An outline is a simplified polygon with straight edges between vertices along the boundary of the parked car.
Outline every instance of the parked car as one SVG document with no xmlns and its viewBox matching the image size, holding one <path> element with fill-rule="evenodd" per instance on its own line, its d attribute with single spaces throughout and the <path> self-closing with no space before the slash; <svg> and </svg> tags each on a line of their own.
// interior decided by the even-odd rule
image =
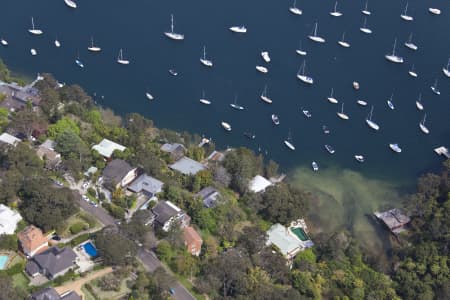
<svg viewBox="0 0 450 300">
<path fill-rule="evenodd" d="M 169 291 L 171 295 L 175 295 L 175 292 L 174 288 L 170 288 Z"/>
<path fill-rule="evenodd" d="M 52 236 L 51 239 L 56 241 L 60 241 L 62 239 L 56 234 Z"/>
<path fill-rule="evenodd" d="M 89 198 L 85 195 L 82 195 L 82 199 L 85 201 L 89 202 Z"/>
</svg>

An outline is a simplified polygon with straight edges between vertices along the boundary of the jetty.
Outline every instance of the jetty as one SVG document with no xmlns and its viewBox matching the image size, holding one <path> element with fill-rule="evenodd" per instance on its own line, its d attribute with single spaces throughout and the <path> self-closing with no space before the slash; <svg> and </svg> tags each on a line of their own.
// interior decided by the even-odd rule
<svg viewBox="0 0 450 300">
<path fill-rule="evenodd" d="M 405 231 L 405 226 L 410 222 L 410 218 L 406 215 L 401 212 L 400 209 L 395 208 L 384 212 L 375 212 L 373 213 L 376 218 L 380 221 L 386 225 L 393 234 L 397 234 L 402 232 Z"/>
<path fill-rule="evenodd" d="M 438 147 L 434 149 L 434 152 L 439 155 L 441 155 L 448 159 L 450 158 L 450 154 L 449 149 L 443 146 L 439 147 Z"/>
</svg>

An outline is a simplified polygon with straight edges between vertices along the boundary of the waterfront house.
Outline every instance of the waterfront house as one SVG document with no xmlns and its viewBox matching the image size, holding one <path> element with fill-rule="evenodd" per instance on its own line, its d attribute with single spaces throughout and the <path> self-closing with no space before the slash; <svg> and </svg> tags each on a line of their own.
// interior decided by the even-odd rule
<svg viewBox="0 0 450 300">
<path fill-rule="evenodd" d="M 248 188 L 251 192 L 257 193 L 264 192 L 266 188 L 272 185 L 272 182 L 260 175 L 256 175 L 249 183 Z"/>
<path fill-rule="evenodd" d="M 81 300 L 82 298 L 77 293 L 73 291 L 69 291 L 64 293 L 60 295 L 57 292 L 53 287 L 48 287 L 41 290 L 37 291 L 30 295 L 29 299 L 32 300 Z"/>
<path fill-rule="evenodd" d="M 102 173 L 103 181 L 104 186 L 112 190 L 122 187 L 122 188 L 126 186 L 134 180 L 137 176 L 137 168 L 131 167 L 125 160 L 115 159 L 108 163 Z"/>
<path fill-rule="evenodd" d="M 142 194 L 146 196 L 147 198 L 151 198 L 162 191 L 164 184 L 164 183 L 146 174 L 143 174 L 137 178 L 128 186 L 128 190 L 133 191 L 131 192 Z"/>
<path fill-rule="evenodd" d="M 194 175 L 198 173 L 198 172 L 206 169 L 206 167 L 202 164 L 201 163 L 187 157 L 183 157 L 177 161 L 173 164 L 169 165 L 169 167 L 173 170 L 175 170 L 185 175 Z"/>
<path fill-rule="evenodd" d="M 5 132 L 0 135 L 0 143 L 2 143 L 8 146 L 16 147 L 19 142 L 21 142 L 22 141 L 18 138 Z"/>
<path fill-rule="evenodd" d="M 61 249 L 57 247 L 53 247 L 41 253 L 37 254 L 27 262 L 25 269 L 28 274 L 32 277 L 36 277 L 37 275 L 41 274 L 45 276 L 51 280 L 66 273 L 70 270 L 76 268 L 76 261 L 77 255 L 71 248 L 67 247 Z"/>
<path fill-rule="evenodd" d="M 160 149 L 163 152 L 168 153 L 173 160 L 176 161 L 180 159 L 184 156 L 186 149 L 183 144 L 175 143 L 169 144 L 171 143 L 166 143 L 161 146 Z"/>
<path fill-rule="evenodd" d="M 190 221 L 190 217 L 183 211 L 178 207 L 169 201 L 162 200 L 157 203 L 152 209 L 153 216 L 151 221 L 148 223 L 152 223 L 156 228 L 157 226 L 161 227 L 163 231 L 169 231 L 170 227 L 174 224 L 178 223 L 182 228 L 189 225 Z"/>
<path fill-rule="evenodd" d="M 271 227 L 267 232 L 267 238 L 266 245 L 274 245 L 281 254 L 290 262 L 292 261 L 299 252 L 304 250 L 313 246 L 313 243 L 306 234 L 301 228 L 295 228 L 292 230 L 297 230 L 301 231 L 297 234 L 291 230 L 292 228 L 288 228 L 278 223 L 271 226 Z"/>
<path fill-rule="evenodd" d="M 222 162 L 225 157 L 225 155 L 221 152 L 214 150 L 207 158 L 206 160 L 210 162 Z"/>
<path fill-rule="evenodd" d="M 20 246 L 23 252 L 27 257 L 31 257 L 40 252 L 48 248 L 48 238 L 43 235 L 42 231 L 38 228 L 32 225 L 30 225 L 20 232 L 18 234 L 18 238 Z"/>
<path fill-rule="evenodd" d="M 183 228 L 183 235 L 184 243 L 189 253 L 195 256 L 199 256 L 200 254 L 203 241 L 202 239 L 198 233 L 194 228 L 190 226 L 187 226 Z"/>
<path fill-rule="evenodd" d="M 45 142 L 38 147 L 36 153 L 37 155 L 40 159 L 45 161 L 45 165 L 47 169 L 51 170 L 56 168 L 61 162 L 61 155 L 57 152 L 55 150 L 56 143 L 53 141 L 49 139 L 48 138 Z"/>
<path fill-rule="evenodd" d="M 99 144 L 93 146 L 92 149 L 95 150 L 107 160 L 111 159 L 111 158 L 115 150 L 122 152 L 126 149 L 126 147 L 114 142 L 107 139 L 103 139 Z"/>
<path fill-rule="evenodd" d="M 15 231 L 17 227 L 17 225 L 22 219 L 21 215 L 16 211 L 11 209 L 8 207 L 2 204 L 0 204 L 0 235 L 4 234 L 8 234 L 9 235 L 14 234 Z"/>
<path fill-rule="evenodd" d="M 405 230 L 405 226 L 410 222 L 410 218 L 406 215 L 401 212 L 401 210 L 400 210 L 396 208 L 383 212 L 374 212 L 375 217 L 387 226 L 387 227 L 392 233 L 397 234 Z"/>
<path fill-rule="evenodd" d="M 216 206 L 217 204 L 218 198 L 220 194 L 216 189 L 210 186 L 204 188 L 196 194 L 196 196 L 201 198 L 203 205 L 207 208 L 211 208 Z"/>
</svg>

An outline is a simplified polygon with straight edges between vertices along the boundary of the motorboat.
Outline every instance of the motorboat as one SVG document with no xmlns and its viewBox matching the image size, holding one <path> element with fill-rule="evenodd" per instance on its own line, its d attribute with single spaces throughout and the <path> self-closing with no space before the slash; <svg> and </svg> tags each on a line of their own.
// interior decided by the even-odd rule
<svg viewBox="0 0 450 300">
<path fill-rule="evenodd" d="M 397 56 L 395 53 L 397 40 L 395 37 L 392 53 L 390 54 L 386 54 L 385 57 L 388 61 L 395 63 L 403 63 L 404 61 L 403 57 Z"/>
<path fill-rule="evenodd" d="M 450 57 L 448 60 L 447 66 L 442 69 L 443 72 L 446 77 L 450 78 Z"/>
<path fill-rule="evenodd" d="M 334 90 L 332 87 L 331 92 L 329 97 L 327 97 L 327 98 L 329 102 L 334 104 L 338 103 L 338 101 L 335 97 L 334 99 L 333 93 L 334 95 Z"/>
<path fill-rule="evenodd" d="M 362 106 L 367 106 L 367 102 L 363 100 L 357 100 L 357 104 L 358 104 Z"/>
<path fill-rule="evenodd" d="M 286 140 L 284 140 L 284 144 L 291 150 L 294 151 L 295 149 L 295 145 L 294 147 L 292 140 L 291 133 L 289 130 L 288 136 Z"/>
<path fill-rule="evenodd" d="M 335 152 L 334 148 L 330 145 L 329 146 L 328 144 L 324 145 L 325 149 L 331 154 L 334 154 Z"/>
<path fill-rule="evenodd" d="M 267 85 L 265 85 L 264 89 L 260 97 L 261 100 L 265 102 L 265 103 L 272 104 L 272 99 L 270 99 L 267 95 Z"/>
<path fill-rule="evenodd" d="M 32 56 L 36 56 L 37 54 L 37 50 L 33 48 L 29 50 L 31 51 L 30 52 Z"/>
<path fill-rule="evenodd" d="M 362 163 L 366 160 L 364 160 L 364 156 L 360 155 L 354 155 L 355 160 L 359 161 L 358 162 Z"/>
<path fill-rule="evenodd" d="M 436 94 L 436 95 L 440 95 L 440 92 L 438 88 L 438 79 L 436 79 L 433 86 L 431 86 L 431 88 L 432 92 Z"/>
<path fill-rule="evenodd" d="M 1 39 L 0 42 L 3 46 L 8 46 L 8 42 L 4 39 Z"/>
<path fill-rule="evenodd" d="M 324 134 L 329 134 L 330 132 L 329 128 L 325 125 L 322 125 L 322 130 Z"/>
<path fill-rule="evenodd" d="M 175 76 L 179 75 L 178 74 L 178 72 L 174 69 L 169 69 L 168 71 L 170 75 Z"/>
<path fill-rule="evenodd" d="M 432 14 L 436 15 L 440 15 L 441 14 L 441 10 L 437 8 L 430 8 L 432 7 L 428 8 L 428 11 Z"/>
<path fill-rule="evenodd" d="M 366 117 L 366 122 L 369 127 L 377 131 L 380 129 L 379 125 L 372 121 L 372 116 L 374 107 L 372 106 L 369 114 L 367 118 Z"/>
<path fill-rule="evenodd" d="M 203 65 L 208 67 L 212 67 L 213 65 L 212 61 L 206 58 L 206 46 L 204 46 L 203 49 L 203 55 L 200 59 L 200 61 Z"/>
<path fill-rule="evenodd" d="M 330 15 L 335 17 L 339 17 L 343 15 L 343 13 L 337 10 L 337 7 L 338 3 L 336 0 L 334 7 L 334 9 L 331 13 L 330 11 Z"/>
<path fill-rule="evenodd" d="M 238 110 L 244 110 L 244 107 L 240 105 L 237 104 L 237 96 L 235 96 L 235 98 L 234 103 L 231 103 L 230 106 L 235 109 Z"/>
<path fill-rule="evenodd" d="M 302 49 L 302 43 L 300 40 L 299 47 L 300 48 L 296 49 L 296 53 L 302 56 L 306 56 L 307 54 L 307 52 Z"/>
<path fill-rule="evenodd" d="M 91 44 L 87 49 L 92 52 L 100 52 L 101 50 L 101 48 L 97 46 L 94 45 L 94 40 L 92 36 L 91 39 Z"/>
<path fill-rule="evenodd" d="M 311 112 L 308 110 L 306 110 L 302 108 L 302 112 L 307 118 L 311 118 L 312 116 Z"/>
<path fill-rule="evenodd" d="M 315 26 L 313 34 L 308 36 L 309 39 L 315 42 L 320 43 L 325 43 L 325 39 L 322 37 L 317 35 L 318 23 L 317 21 L 315 24 Z"/>
<path fill-rule="evenodd" d="M 233 26 L 228 29 L 231 31 L 237 33 L 245 33 L 247 32 L 247 28 L 244 26 Z"/>
<path fill-rule="evenodd" d="M 306 62 L 304 59 L 304 61 L 301 68 L 299 70 L 297 74 L 297 78 L 301 80 L 303 82 L 309 84 L 313 84 L 314 82 L 313 78 L 306 75 L 305 74 L 305 70 Z"/>
<path fill-rule="evenodd" d="M 268 69 L 266 67 L 257 65 L 256 67 L 256 71 L 257 70 L 262 73 L 268 73 Z"/>
<path fill-rule="evenodd" d="M 408 4 L 408 2 L 407 2 L 403 13 L 400 16 L 403 20 L 408 21 L 413 21 L 413 17 L 407 14 Z"/>
<path fill-rule="evenodd" d="M 75 1 L 71 0 L 64 0 L 65 4 L 69 7 L 74 9 L 77 8 L 77 5 Z"/>
<path fill-rule="evenodd" d="M 226 131 L 231 131 L 231 127 L 229 123 L 223 121 L 222 120 L 221 125 Z"/>
<path fill-rule="evenodd" d="M 271 60 L 269 54 L 270 53 L 266 51 L 262 51 L 264 52 L 261 52 L 261 55 L 263 59 L 266 63 L 269 63 Z"/>
<path fill-rule="evenodd" d="M 343 32 L 342 39 L 338 41 L 338 44 L 343 47 L 345 48 L 349 48 L 350 46 L 350 44 L 349 43 L 345 41 L 345 32 Z"/>
<path fill-rule="evenodd" d="M 280 121 L 278 115 L 274 114 L 272 114 L 271 117 L 272 121 L 275 125 L 279 125 L 280 123 Z"/>
<path fill-rule="evenodd" d="M 210 100 L 206 99 L 205 94 L 204 90 L 203 92 L 202 90 L 202 96 L 199 101 L 201 101 L 199 102 L 206 105 L 210 105 L 211 104 Z"/>
<path fill-rule="evenodd" d="M 361 12 L 363 12 L 361 13 L 367 16 L 370 16 L 371 14 L 371 13 L 368 9 L 368 2 L 367 0 L 364 8 Z"/>
<path fill-rule="evenodd" d="M 153 95 L 152 95 L 148 92 L 146 92 L 145 95 L 148 100 L 153 100 L 154 99 Z"/>
<path fill-rule="evenodd" d="M 43 33 L 43 31 L 39 29 L 37 29 L 35 28 L 34 19 L 35 18 L 31 17 L 32 28 L 27 30 L 29 31 L 28 32 L 34 35 L 42 35 Z"/>
<path fill-rule="evenodd" d="M 169 32 L 164 32 L 165 35 L 169 38 L 173 40 L 184 40 L 184 35 L 179 33 L 175 33 L 174 30 L 174 18 L 172 13 L 171 15 L 171 31 Z"/>
<path fill-rule="evenodd" d="M 254 133 L 248 132 L 244 132 L 243 135 L 252 140 L 256 138 L 256 135 Z"/>
<path fill-rule="evenodd" d="M 364 26 L 360 27 L 360 31 L 366 34 L 372 34 L 372 30 L 371 29 L 367 27 L 367 19 L 365 16 L 363 25 Z"/>
<path fill-rule="evenodd" d="M 349 116 L 348 115 L 344 113 L 344 103 L 342 103 L 341 107 L 341 111 L 339 112 L 337 112 L 338 117 L 344 120 L 348 120 L 349 118 Z"/>
<path fill-rule="evenodd" d="M 294 0 L 293 6 L 291 7 L 289 7 L 289 11 L 293 14 L 298 15 L 302 15 L 302 10 L 300 10 L 300 9 L 296 7 L 296 0 Z"/>
<path fill-rule="evenodd" d="M 414 51 L 418 50 L 418 46 L 412 42 L 412 39 L 413 35 L 411 32 L 408 39 L 408 41 L 406 41 L 404 45 L 408 48 Z"/>
<path fill-rule="evenodd" d="M 124 50 L 120 49 L 119 54 L 117 59 L 117 63 L 121 64 L 122 65 L 126 65 L 130 64 L 130 61 L 123 58 L 123 51 Z"/>
<path fill-rule="evenodd" d="M 56 48 L 57 46 L 57 48 L 61 47 L 61 45 L 60 41 L 56 38 L 54 42 Z"/>
<path fill-rule="evenodd" d="M 390 99 L 387 100 L 387 104 L 390 109 L 393 110 L 395 109 L 393 102 L 392 101 L 393 95 L 392 93 Z"/>
<path fill-rule="evenodd" d="M 408 74 L 412 77 L 417 78 L 418 76 L 419 75 L 415 72 L 414 67 L 414 63 L 411 68 L 408 72 Z"/>
<path fill-rule="evenodd" d="M 425 125 L 426 117 L 427 116 L 426 113 L 425 113 L 423 118 L 421 122 L 419 123 L 419 127 L 422 132 L 426 134 L 429 134 L 430 131 L 429 130 Z"/>
<path fill-rule="evenodd" d="M 353 81 L 352 85 L 355 90 L 359 90 L 360 88 L 360 86 L 358 82 L 357 81 Z"/>
<path fill-rule="evenodd" d="M 418 98 L 415 103 L 416 103 L 416 106 L 418 110 L 422 111 L 424 109 L 421 98 L 422 98 L 422 94 L 420 93 Z"/>
<path fill-rule="evenodd" d="M 392 150 L 397 153 L 401 153 L 402 151 L 402 150 L 397 143 L 393 143 L 389 144 L 389 146 L 391 149 Z"/>
<path fill-rule="evenodd" d="M 312 168 L 314 172 L 315 170 L 315 172 L 319 170 L 319 166 L 318 166 L 317 162 L 313 161 L 312 164 Z"/>
</svg>

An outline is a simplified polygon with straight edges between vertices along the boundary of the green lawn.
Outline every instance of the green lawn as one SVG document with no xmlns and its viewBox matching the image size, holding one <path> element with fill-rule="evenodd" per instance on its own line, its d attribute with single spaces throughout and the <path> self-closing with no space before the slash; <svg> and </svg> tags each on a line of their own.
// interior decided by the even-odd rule
<svg viewBox="0 0 450 300">
<path fill-rule="evenodd" d="M 18 274 L 12 276 L 13 284 L 15 287 L 19 287 L 25 290 L 28 290 L 28 286 L 29 282 L 28 278 L 22 273 L 18 273 Z"/>
<path fill-rule="evenodd" d="M 61 237 L 66 238 L 70 237 L 72 235 L 70 231 L 70 227 L 75 224 L 78 223 L 83 223 L 89 225 L 90 225 L 89 228 L 93 228 L 101 226 L 99 222 L 95 220 L 95 218 L 88 214 L 84 212 L 80 212 L 72 216 L 67 220 L 66 225 L 64 229 L 61 234 Z"/>
</svg>

